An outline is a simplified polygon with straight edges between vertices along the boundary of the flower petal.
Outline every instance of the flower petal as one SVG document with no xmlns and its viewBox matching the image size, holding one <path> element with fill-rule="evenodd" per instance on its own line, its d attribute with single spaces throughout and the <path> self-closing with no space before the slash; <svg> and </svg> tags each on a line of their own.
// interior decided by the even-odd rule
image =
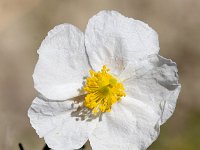
<svg viewBox="0 0 200 150">
<path fill-rule="evenodd" d="M 39 98 L 35 98 L 30 108 L 29 107 L 28 115 L 30 119 L 31 124 L 36 131 L 37 133 L 40 137 L 44 137 L 45 141 L 50 148 L 57 150 L 66 150 L 78 149 L 83 146 L 86 141 L 88 140 L 88 136 L 93 130 L 96 125 L 95 120 L 89 121 L 91 122 L 84 120 L 77 120 L 77 118 L 72 115 L 74 111 L 76 111 L 79 105 L 80 104 L 74 104 L 73 101 L 48 101 L 43 100 Z"/>
<path fill-rule="evenodd" d="M 117 150 L 145 150 L 157 137 L 159 133 L 159 117 L 152 109 L 152 108 L 138 100 L 129 97 L 125 97 L 119 102 L 114 105 L 110 113 L 105 113 L 103 116 L 102 121 L 98 124 L 96 128 L 89 138 L 93 150 L 112 150 L 110 149 Z"/>
<path fill-rule="evenodd" d="M 84 42 L 84 36 L 82 32 L 74 26 L 67 24 L 63 24 L 57 26 L 49 32 L 47 37 L 43 41 L 38 51 L 39 57 L 33 76 L 35 86 L 36 90 L 40 92 L 44 96 L 49 99 L 60 100 L 64 100 L 76 96 L 80 93 L 80 89 L 82 86 L 84 76 L 88 75 L 88 70 L 90 69 L 85 51 Z"/>
<path fill-rule="evenodd" d="M 131 61 L 133 60 L 142 58 L 152 54 L 157 54 L 159 50 L 159 46 L 157 33 L 150 27 L 146 24 L 138 20 L 133 20 L 135 19 L 125 17 L 119 13 L 115 11 L 101 11 L 96 15 L 89 20 L 86 30 L 85 36 L 85 40 L 86 48 L 89 58 L 89 60 L 94 70 L 100 70 L 103 65 L 106 64 L 112 70 L 117 74 L 122 70 L 124 66 L 126 66 L 127 61 Z"/>
<path fill-rule="evenodd" d="M 126 81 L 124 81 L 124 85 L 126 90 L 126 94 L 129 96 L 142 101 L 142 102 L 147 104 L 153 108 L 151 109 L 155 110 L 155 112 L 161 116 L 161 124 L 162 124 L 171 116 L 174 111 L 176 106 L 176 102 L 180 91 L 181 86 L 178 82 L 178 77 L 176 63 L 175 63 L 168 59 L 162 57 L 158 55 L 154 55 L 149 57 L 145 60 L 138 62 L 138 64 L 135 63 L 134 65 L 130 63 L 124 71 L 121 76 L 121 78 L 125 78 L 126 75 L 126 79 L 122 79 Z"/>
</svg>

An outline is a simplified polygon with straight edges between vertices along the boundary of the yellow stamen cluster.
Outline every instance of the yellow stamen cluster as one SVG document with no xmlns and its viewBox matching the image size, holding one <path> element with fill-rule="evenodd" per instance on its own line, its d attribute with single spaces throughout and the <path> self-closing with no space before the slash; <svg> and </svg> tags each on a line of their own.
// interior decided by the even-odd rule
<svg viewBox="0 0 200 150">
<path fill-rule="evenodd" d="M 92 110 L 92 113 L 96 115 L 98 113 L 101 111 L 102 112 L 110 112 L 111 110 L 111 106 L 118 101 L 119 101 L 122 96 L 126 96 L 124 87 L 122 83 L 119 83 L 115 77 L 108 73 L 109 71 L 109 69 L 104 65 L 100 72 L 95 72 L 92 70 L 90 70 L 90 78 L 89 76 L 86 80 L 86 83 L 84 87 L 84 91 L 85 91 L 87 95 L 86 95 L 84 103 L 84 106 Z"/>
</svg>

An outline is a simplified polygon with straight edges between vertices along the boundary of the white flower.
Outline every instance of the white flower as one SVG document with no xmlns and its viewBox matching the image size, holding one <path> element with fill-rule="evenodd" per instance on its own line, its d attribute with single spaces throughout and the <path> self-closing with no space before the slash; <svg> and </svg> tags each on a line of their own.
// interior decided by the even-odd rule
<svg viewBox="0 0 200 150">
<path fill-rule="evenodd" d="M 125 17 L 115 11 L 102 11 L 90 19 L 84 35 L 80 30 L 73 26 L 68 24 L 64 24 L 57 26 L 49 32 L 38 50 L 39 58 L 33 75 L 35 88 L 40 94 L 33 102 L 28 112 L 31 124 L 39 136 L 44 138 L 49 147 L 56 150 L 71 150 L 80 148 L 89 140 L 93 150 L 145 150 L 158 137 L 160 126 L 171 116 L 175 109 L 177 98 L 180 91 L 180 86 L 178 79 L 176 64 L 170 60 L 162 57 L 158 55 L 159 49 L 158 37 L 156 32 L 146 24 L 140 21 Z M 110 72 L 106 69 L 109 68 Z M 85 91 L 82 91 L 83 87 Z"/>
</svg>

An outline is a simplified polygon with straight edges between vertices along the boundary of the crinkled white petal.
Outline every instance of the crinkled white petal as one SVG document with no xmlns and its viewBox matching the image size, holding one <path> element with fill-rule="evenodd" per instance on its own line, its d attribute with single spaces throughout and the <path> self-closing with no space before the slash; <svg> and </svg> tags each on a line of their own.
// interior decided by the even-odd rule
<svg viewBox="0 0 200 150">
<path fill-rule="evenodd" d="M 71 150 L 78 149 L 83 146 L 88 139 L 88 137 L 96 126 L 96 120 L 89 121 L 85 120 L 77 120 L 77 117 L 73 115 L 73 111 L 74 113 L 79 105 L 80 104 L 74 104 L 73 100 L 63 101 L 46 101 L 36 97 L 29 109 L 28 114 L 31 124 L 36 131 L 39 136 L 44 138 L 49 147 L 56 150 Z"/>
<path fill-rule="evenodd" d="M 160 115 L 160 123 L 162 124 L 171 116 L 175 109 L 177 100 L 180 90 L 181 86 L 178 82 L 178 77 L 176 63 L 175 63 L 168 59 L 162 57 L 158 55 L 153 55 L 146 58 L 148 59 L 138 61 L 138 63 L 133 63 L 135 64 L 130 63 L 121 75 L 120 78 L 123 78 L 120 80 L 124 80 L 124 85 L 126 90 L 126 94 L 147 104 L 152 107 L 152 108 L 156 113 Z"/>
<path fill-rule="evenodd" d="M 82 32 L 78 29 L 72 25 L 67 24 L 63 24 L 55 27 L 49 32 L 47 36 L 43 41 L 38 51 L 39 57 L 33 76 L 35 88 L 44 96 L 49 99 L 59 100 L 63 100 L 79 95 L 80 91 L 84 78 L 88 73 L 89 67 L 84 45 L 84 36 Z"/>
<path fill-rule="evenodd" d="M 106 64 L 111 70 L 113 72 L 116 74 L 120 73 L 121 70 L 123 70 L 127 63 L 127 61 L 131 61 L 137 59 L 143 58 L 149 55 L 158 53 L 159 49 L 158 35 L 153 29 L 146 24 L 138 20 L 133 20 L 135 19 L 125 17 L 119 13 L 115 11 L 101 11 L 96 15 L 89 20 L 86 30 L 85 35 L 85 40 L 86 50 L 88 54 L 90 63 L 94 70 L 101 70 L 102 65 Z"/>
<path fill-rule="evenodd" d="M 103 114 L 102 121 L 98 123 L 96 128 L 89 138 L 91 145 L 93 150 L 145 150 L 157 137 L 159 133 L 159 118 L 160 116 L 156 114 L 152 108 L 141 101 L 129 97 L 125 97 L 119 102 L 113 105 L 111 112 Z"/>
</svg>

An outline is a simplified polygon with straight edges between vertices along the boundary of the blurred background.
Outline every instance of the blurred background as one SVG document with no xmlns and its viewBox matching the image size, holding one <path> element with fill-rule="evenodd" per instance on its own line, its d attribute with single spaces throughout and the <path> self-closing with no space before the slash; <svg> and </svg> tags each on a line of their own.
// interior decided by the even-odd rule
<svg viewBox="0 0 200 150">
<path fill-rule="evenodd" d="M 38 57 L 36 52 L 42 40 L 50 29 L 57 25 L 65 22 L 70 23 L 78 27 L 84 32 L 89 18 L 101 10 L 117 10 L 126 16 L 141 20 L 147 23 L 158 32 L 160 43 L 160 54 L 175 61 L 178 65 L 180 80 L 182 86 L 182 90 L 179 97 L 176 110 L 173 116 L 161 128 L 161 133 L 157 141 L 152 144 L 148 150 L 200 150 L 200 0 L 169 0 L 167 1 L 153 0 L 78 0 L 0 0 L 0 150 L 17 150 L 20 141 L 26 150 L 41 150 L 44 145 L 44 140 L 39 138 L 30 124 L 27 115 L 27 111 L 32 101 L 37 94 L 33 87 L 32 74 Z"/>
</svg>

